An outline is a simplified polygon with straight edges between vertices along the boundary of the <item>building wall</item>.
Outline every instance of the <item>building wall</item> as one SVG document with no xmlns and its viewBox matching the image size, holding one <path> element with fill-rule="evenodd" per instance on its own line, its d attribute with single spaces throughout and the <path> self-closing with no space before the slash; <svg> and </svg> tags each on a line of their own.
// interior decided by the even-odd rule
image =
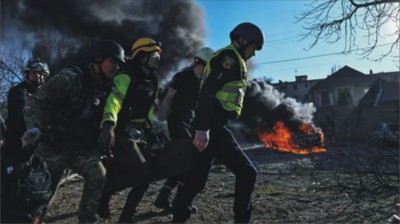
<svg viewBox="0 0 400 224">
<path fill-rule="evenodd" d="M 394 123 L 399 122 L 399 103 L 389 103 L 391 104 L 386 104 L 375 107 L 360 107 L 353 111 L 349 119 L 357 121 L 354 125 L 354 131 L 360 134 L 366 134 L 372 130 L 378 123 L 383 122 Z"/>
<path fill-rule="evenodd" d="M 289 82 L 284 82 L 273 84 L 272 84 L 275 88 L 281 92 L 285 93 L 285 96 L 293 98 L 301 102 L 312 102 L 311 98 L 309 94 L 310 89 L 316 84 L 317 84 L 319 80 L 309 80 L 309 81 Z"/>
<path fill-rule="evenodd" d="M 341 106 L 358 106 L 360 101 L 365 95 L 368 91 L 368 87 L 366 86 L 346 85 L 342 85 L 344 86 L 335 86 L 332 94 L 333 96 L 333 104 L 330 105 L 332 106 L 336 106 L 334 105 Z M 352 99 L 347 99 L 352 102 L 346 102 L 349 104 L 343 104 L 343 100 L 342 102 L 340 98 L 347 97 Z M 345 92 L 349 92 L 347 94 L 343 93 Z"/>
<path fill-rule="evenodd" d="M 378 76 L 383 79 L 390 82 L 395 82 L 400 83 L 400 72 L 392 72 L 388 73 L 380 73 L 372 74 L 370 75 Z"/>
</svg>

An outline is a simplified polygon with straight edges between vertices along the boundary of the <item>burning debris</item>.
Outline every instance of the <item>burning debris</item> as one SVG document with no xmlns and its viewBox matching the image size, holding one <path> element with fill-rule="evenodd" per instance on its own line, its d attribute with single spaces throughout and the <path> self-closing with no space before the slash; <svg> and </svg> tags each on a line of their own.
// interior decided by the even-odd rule
<svg viewBox="0 0 400 224">
<path fill-rule="evenodd" d="M 282 121 L 277 121 L 272 130 L 267 131 L 263 130 L 258 132 L 259 137 L 267 148 L 272 148 L 280 151 L 289 152 L 297 154 L 305 154 L 325 152 L 327 150 L 322 148 L 323 142 L 323 133 L 318 129 L 315 130 L 310 126 L 306 124 L 302 124 L 299 128 L 298 133 L 292 133 L 285 125 Z"/>
<path fill-rule="evenodd" d="M 241 130 L 247 132 L 256 132 L 259 139 L 263 142 L 266 147 L 286 152 L 301 154 L 317 153 L 327 151 L 323 148 L 324 136 L 322 130 L 314 126 L 312 122 L 313 114 L 317 109 L 310 103 L 301 103 L 292 98 L 285 98 L 283 93 L 281 93 L 264 81 L 258 80 L 253 80 L 248 83 L 241 120 L 248 127 Z"/>
</svg>

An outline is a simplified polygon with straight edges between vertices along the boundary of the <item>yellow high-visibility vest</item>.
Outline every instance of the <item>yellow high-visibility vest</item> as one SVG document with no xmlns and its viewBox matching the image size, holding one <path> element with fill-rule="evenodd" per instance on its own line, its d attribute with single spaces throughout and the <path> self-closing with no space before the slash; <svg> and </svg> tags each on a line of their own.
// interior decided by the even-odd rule
<svg viewBox="0 0 400 224">
<path fill-rule="evenodd" d="M 240 73 L 241 79 L 233 81 L 227 83 L 217 92 L 215 96 L 219 101 L 224 109 L 228 111 L 233 111 L 239 116 L 240 116 L 243 104 L 243 101 L 247 84 L 247 80 L 242 75 L 247 72 L 247 68 L 245 62 L 235 47 L 232 44 L 218 51 L 213 57 L 213 58 L 217 56 L 224 50 L 228 49 L 233 50 L 236 54 L 239 60 L 240 69 Z M 203 86 L 205 80 L 209 75 L 211 71 L 210 60 L 211 62 L 212 58 L 207 62 L 204 72 L 206 78 L 202 82 L 201 86 Z"/>
</svg>

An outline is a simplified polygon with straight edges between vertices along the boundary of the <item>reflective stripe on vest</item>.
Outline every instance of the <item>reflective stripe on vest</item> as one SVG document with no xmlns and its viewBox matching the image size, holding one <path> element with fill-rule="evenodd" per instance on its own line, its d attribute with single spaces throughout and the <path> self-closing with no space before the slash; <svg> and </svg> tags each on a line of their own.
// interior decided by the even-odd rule
<svg viewBox="0 0 400 224">
<path fill-rule="evenodd" d="M 236 112 L 237 116 L 240 116 L 246 87 L 247 81 L 242 75 L 247 72 L 247 68 L 245 62 L 235 47 L 232 44 L 218 51 L 213 57 L 213 58 L 220 54 L 224 50 L 228 49 L 233 50 L 236 54 L 239 60 L 240 70 L 240 80 L 237 80 L 226 83 L 221 90 L 217 91 L 215 97 L 220 101 L 221 105 L 224 109 L 228 111 L 232 111 Z M 211 71 L 210 62 L 212 59 L 208 61 L 204 71 L 206 80 Z M 205 80 L 202 80 L 202 86 Z"/>
<path fill-rule="evenodd" d="M 216 93 L 216 98 L 220 101 L 221 105 L 225 110 L 230 111 L 235 111 L 238 116 L 240 116 L 244 98 L 246 86 L 246 82 L 243 78 L 242 80 L 238 80 L 230 82 L 224 85 L 224 87 Z"/>
</svg>

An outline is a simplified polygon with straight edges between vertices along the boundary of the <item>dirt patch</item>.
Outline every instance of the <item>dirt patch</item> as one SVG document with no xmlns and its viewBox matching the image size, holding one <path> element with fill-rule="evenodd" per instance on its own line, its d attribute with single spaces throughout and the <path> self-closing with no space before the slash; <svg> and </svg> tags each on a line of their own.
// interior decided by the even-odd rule
<svg viewBox="0 0 400 224">
<path fill-rule="evenodd" d="M 251 223 L 383 223 L 387 223 L 390 216 L 398 213 L 393 205 L 399 201 L 399 191 L 390 183 L 386 186 L 378 184 L 373 173 L 360 173 L 354 169 L 355 162 L 365 157 L 364 161 L 369 161 L 370 154 L 361 143 L 348 142 L 339 144 L 330 144 L 326 153 L 311 155 L 298 155 L 283 153 L 265 149 L 254 149 L 246 151 L 258 170 L 258 177 L 256 187 L 253 194 L 253 213 Z M 188 223 L 233 223 L 233 194 L 235 177 L 222 165 L 213 165 L 205 191 L 199 194 L 195 200 L 195 205 L 200 209 L 197 213 L 192 215 Z M 82 179 L 66 181 L 59 189 L 50 206 L 46 222 L 65 223 L 77 223 L 77 212 L 83 183 Z M 163 223 L 171 221 L 172 215 L 154 207 L 153 203 L 164 181 L 159 181 L 151 184 L 142 201 L 137 211 L 138 223 Z M 101 220 L 101 223 L 116 223 L 123 207 L 128 190 L 124 190 L 113 197 L 111 204 L 111 220 Z M 388 175 L 388 180 L 399 183 L 398 171 Z M 387 164 L 387 169 L 394 169 Z"/>
</svg>

